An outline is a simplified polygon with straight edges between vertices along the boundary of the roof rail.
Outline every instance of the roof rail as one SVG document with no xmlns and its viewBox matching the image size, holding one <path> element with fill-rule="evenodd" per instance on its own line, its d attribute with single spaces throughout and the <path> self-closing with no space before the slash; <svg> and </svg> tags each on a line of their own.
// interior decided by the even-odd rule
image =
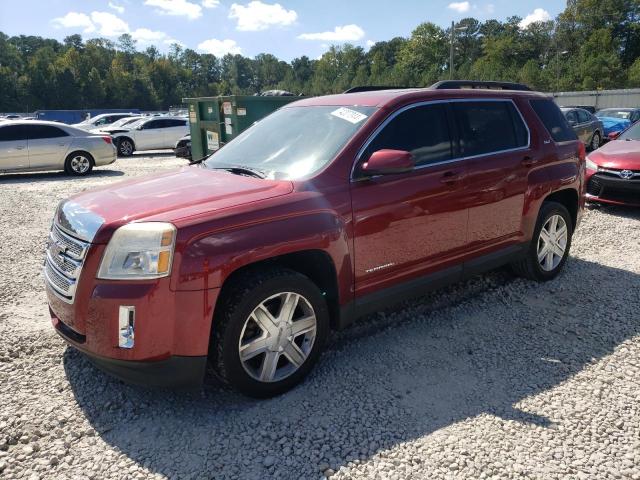
<svg viewBox="0 0 640 480">
<path fill-rule="evenodd" d="M 524 84 L 511 82 L 489 81 L 456 80 L 444 80 L 446 81 L 441 81 L 434 84 L 429 88 L 434 89 L 482 89 L 505 90 L 531 91 L 530 87 Z"/>
<path fill-rule="evenodd" d="M 390 90 L 402 89 L 411 88 L 411 87 L 386 86 L 385 86 L 357 86 L 349 89 L 343 92 L 345 94 L 363 92 L 373 91 Z"/>
</svg>

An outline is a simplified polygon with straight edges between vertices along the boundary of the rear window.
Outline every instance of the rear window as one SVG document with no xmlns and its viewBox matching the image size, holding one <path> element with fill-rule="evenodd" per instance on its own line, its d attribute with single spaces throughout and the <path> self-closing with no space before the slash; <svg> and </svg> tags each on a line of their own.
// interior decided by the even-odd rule
<svg viewBox="0 0 640 480">
<path fill-rule="evenodd" d="M 35 140 L 40 139 L 55 138 L 69 136 L 66 132 L 59 128 L 53 126 L 45 125 L 27 125 L 29 139 Z"/>
<path fill-rule="evenodd" d="M 470 102 L 453 102 L 453 107 L 460 137 L 460 147 L 462 155 L 467 157 L 509 150 L 528 146 L 528 133 L 523 121 L 511 101 L 472 101 Z"/>
<path fill-rule="evenodd" d="M 561 142 L 578 140 L 574 130 L 568 125 L 567 121 L 557 105 L 551 99 L 535 99 L 530 101 L 532 107 L 555 142 Z"/>
</svg>

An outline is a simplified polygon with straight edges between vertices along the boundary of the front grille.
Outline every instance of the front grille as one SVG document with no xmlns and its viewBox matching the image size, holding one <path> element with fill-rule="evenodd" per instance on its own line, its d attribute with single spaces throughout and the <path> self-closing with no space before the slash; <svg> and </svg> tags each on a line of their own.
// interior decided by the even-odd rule
<svg viewBox="0 0 640 480">
<path fill-rule="evenodd" d="M 64 233 L 54 222 L 47 242 L 44 272 L 46 282 L 57 296 L 68 303 L 73 303 L 77 282 L 82 268 L 83 262 L 90 244 Z"/>
<path fill-rule="evenodd" d="M 599 196 L 601 192 L 602 188 L 602 186 L 597 177 L 595 175 L 590 178 L 588 183 L 587 186 L 587 193 L 594 196 Z"/>
<path fill-rule="evenodd" d="M 605 200 L 612 200 L 635 204 L 640 203 L 640 174 L 636 177 L 628 179 L 624 179 L 610 170 L 605 172 L 599 172 L 591 177 L 587 185 L 587 193 L 595 197 Z"/>
</svg>

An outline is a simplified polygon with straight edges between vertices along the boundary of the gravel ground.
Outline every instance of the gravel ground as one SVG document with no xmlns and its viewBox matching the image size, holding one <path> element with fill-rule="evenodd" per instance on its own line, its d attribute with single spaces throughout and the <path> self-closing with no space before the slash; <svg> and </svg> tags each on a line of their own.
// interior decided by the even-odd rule
<svg viewBox="0 0 640 480">
<path fill-rule="evenodd" d="M 423 479 L 446 478 L 609 478 L 640 479 L 640 214 L 639 210 L 606 208 L 588 211 L 574 240 L 572 256 L 563 275 L 544 286 L 514 278 L 504 271 L 497 271 L 365 319 L 333 337 L 332 345 L 306 383 L 286 395 L 266 401 L 253 401 L 223 388 L 210 378 L 199 392 L 148 390 L 123 384 L 100 372 L 58 338 L 50 327 L 40 271 L 44 241 L 55 206 L 61 198 L 93 186 L 186 163 L 171 157 L 123 159 L 85 179 L 72 179 L 56 173 L 0 176 L 0 478 L 179 478 L 338 478 Z"/>
</svg>

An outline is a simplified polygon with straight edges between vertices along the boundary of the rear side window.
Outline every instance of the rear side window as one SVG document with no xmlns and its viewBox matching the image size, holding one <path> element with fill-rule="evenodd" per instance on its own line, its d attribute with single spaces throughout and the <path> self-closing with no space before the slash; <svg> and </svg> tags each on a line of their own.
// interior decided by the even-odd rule
<svg viewBox="0 0 640 480">
<path fill-rule="evenodd" d="M 528 132 L 523 121 L 512 102 L 508 101 L 472 101 L 470 102 L 456 102 L 452 103 L 459 132 L 461 155 L 465 157 L 480 155 L 524 147 L 528 146 Z"/>
<path fill-rule="evenodd" d="M 143 129 L 147 130 L 148 129 L 152 129 L 163 128 L 165 127 L 164 122 L 164 120 L 153 120 L 148 122 L 143 125 Z"/>
<path fill-rule="evenodd" d="M 532 107 L 555 142 L 561 142 L 577 140 L 577 136 L 568 124 L 564 116 L 557 105 L 551 99 L 536 99 L 529 101 Z"/>
<path fill-rule="evenodd" d="M 0 142 L 9 141 L 16 141 L 25 140 L 28 138 L 27 133 L 26 126 L 22 125 L 13 125 L 9 126 L 0 127 Z"/>
<path fill-rule="evenodd" d="M 66 132 L 59 128 L 53 126 L 47 125 L 28 125 L 28 131 L 29 139 L 34 139 L 32 140 L 40 139 L 55 138 L 69 136 Z"/>
<path fill-rule="evenodd" d="M 186 122 L 185 120 L 173 119 L 166 119 L 165 122 L 167 122 L 168 125 L 166 126 L 171 127 L 179 127 L 186 126 Z"/>
<path fill-rule="evenodd" d="M 363 162 L 367 160 L 373 152 L 384 149 L 402 150 L 411 152 L 418 166 L 452 159 L 452 146 L 445 107 L 442 103 L 411 108 L 399 114 L 389 122 L 368 146 L 362 158 Z"/>
<path fill-rule="evenodd" d="M 591 121 L 591 116 L 587 111 L 583 110 L 577 110 L 578 117 L 579 123 L 586 123 Z"/>
</svg>

